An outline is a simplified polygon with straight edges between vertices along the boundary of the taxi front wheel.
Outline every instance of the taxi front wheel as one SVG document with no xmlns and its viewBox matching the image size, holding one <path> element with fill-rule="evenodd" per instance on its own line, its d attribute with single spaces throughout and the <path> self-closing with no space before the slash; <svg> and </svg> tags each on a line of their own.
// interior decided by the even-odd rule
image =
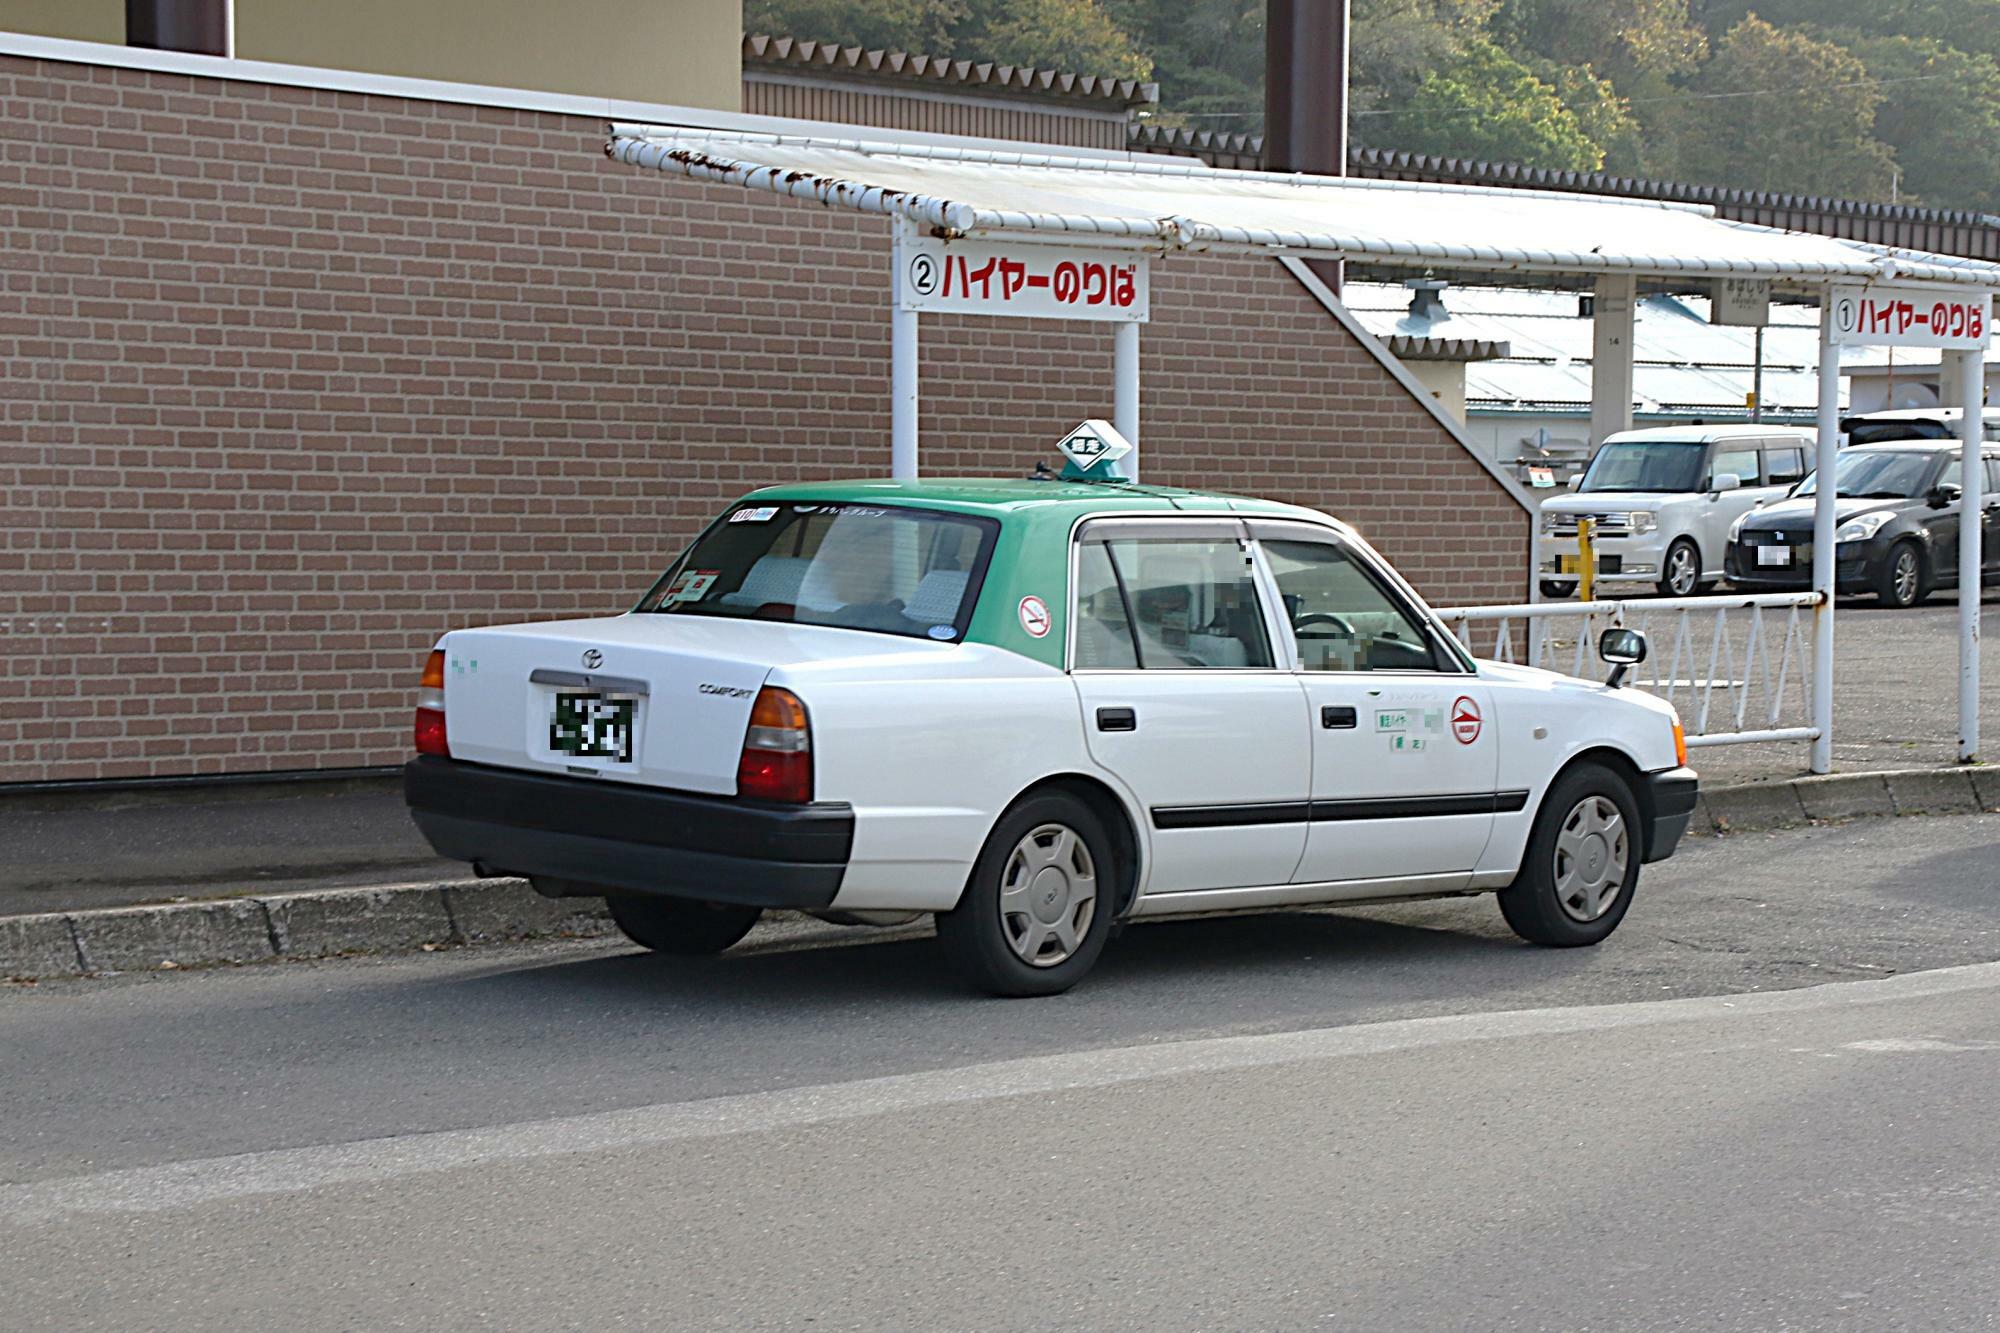
<svg viewBox="0 0 2000 1333">
<path fill-rule="evenodd" d="M 1585 763 L 1565 772 L 1551 785 L 1531 832 L 1523 863 L 1515 882 L 1498 894 L 1501 911 L 1509 926 L 1524 940 L 1550 946 L 1596 945 L 1615 929 L 1629 908 L 1643 854 L 1637 804 L 1626 783 L 1610 769 Z"/>
<path fill-rule="evenodd" d="M 740 942 L 761 916 L 761 908 L 624 894 L 609 894 L 606 902 L 615 924 L 630 940 L 648 949 L 668 955 L 697 956 L 717 954 Z"/>
<path fill-rule="evenodd" d="M 957 908 L 937 917 L 937 938 L 948 959 L 969 982 L 994 994 L 1011 997 L 1053 995 L 1069 989 L 1095 964 L 1110 932 L 1115 889 L 1115 865 L 1110 840 L 1096 814 L 1085 803 L 1065 793 L 1047 793 L 1020 802 L 1000 818 L 975 863 Z"/>
</svg>

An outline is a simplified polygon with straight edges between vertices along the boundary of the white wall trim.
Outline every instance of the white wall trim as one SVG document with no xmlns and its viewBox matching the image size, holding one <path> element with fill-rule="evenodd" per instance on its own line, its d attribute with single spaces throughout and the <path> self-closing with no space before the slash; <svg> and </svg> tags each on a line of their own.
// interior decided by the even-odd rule
<svg viewBox="0 0 2000 1333">
<path fill-rule="evenodd" d="M 0 31 L 0 55 L 195 77 L 582 117 L 595 120 L 681 125 L 711 129 L 843 138 L 853 136 L 854 125 L 747 114 L 734 111 L 463 83 L 140 48 Z M 883 135 L 912 143 L 1020 152 L 1023 142 L 909 131 L 884 131 Z M 1127 158 L 1127 152 L 1054 144 L 1037 146 L 1050 155 Z"/>
<path fill-rule="evenodd" d="M 1470 456 L 1500 484 L 1531 518 L 1538 514 L 1539 506 L 1528 490 L 1476 447 L 1460 422 L 1454 419 L 1440 407 L 1431 394 L 1387 348 L 1373 335 L 1310 269 L 1304 260 L 1281 255 L 1278 260 L 1339 323 L 1363 346 Z"/>
</svg>

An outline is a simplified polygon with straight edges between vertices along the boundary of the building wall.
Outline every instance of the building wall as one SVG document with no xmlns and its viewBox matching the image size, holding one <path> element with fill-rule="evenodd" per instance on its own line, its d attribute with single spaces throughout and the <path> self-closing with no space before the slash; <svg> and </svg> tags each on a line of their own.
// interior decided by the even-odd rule
<svg viewBox="0 0 2000 1333">
<path fill-rule="evenodd" d="M 2 781 L 375 765 L 404 756 L 413 680 L 433 637 L 451 625 L 621 611 L 719 504 L 775 480 L 882 473 L 888 454 L 887 225 L 861 217 L 609 164 L 596 119 L 237 83 L 0 57 L 0 763 Z M 1148 476 L 1321 504 L 1351 517 L 1435 598 L 1451 602 L 1520 597 L 1529 529 L 1524 513 L 1274 261 L 1188 256 L 1159 264 L 1143 357 Z M 922 346 L 926 471 L 1020 475 L 1071 422 L 1109 411 L 1111 336 L 1084 324 L 927 319 Z"/>
<path fill-rule="evenodd" d="M 0 29 L 71 40 L 124 44 L 126 37 L 125 0 L 0 0 Z"/>
<path fill-rule="evenodd" d="M 728 110 L 739 109 L 742 11 L 736 0 L 529 0 L 234 0 L 236 56 L 243 59 Z M 126 39 L 124 0 L 0 0 L 0 29 L 122 45 Z"/>
<path fill-rule="evenodd" d="M 917 89 L 901 92 L 857 84 L 792 78 L 746 68 L 742 86 L 742 109 L 749 113 L 906 130 L 1014 140 L 1121 151 L 1126 147 L 1127 119 L 1122 113 L 1067 108 L 1020 98 L 1005 99 Z"/>
</svg>

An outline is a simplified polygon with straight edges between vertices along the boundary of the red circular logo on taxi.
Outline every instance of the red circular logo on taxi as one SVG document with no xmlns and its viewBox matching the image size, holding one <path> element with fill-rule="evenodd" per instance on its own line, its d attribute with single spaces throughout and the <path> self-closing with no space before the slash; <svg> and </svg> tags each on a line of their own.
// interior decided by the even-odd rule
<svg viewBox="0 0 2000 1333">
<path fill-rule="evenodd" d="M 1482 718 L 1477 703 L 1467 696 L 1459 696 L 1452 705 L 1451 722 L 1452 734 L 1459 743 L 1469 745 L 1477 740 L 1481 732 Z"/>
</svg>

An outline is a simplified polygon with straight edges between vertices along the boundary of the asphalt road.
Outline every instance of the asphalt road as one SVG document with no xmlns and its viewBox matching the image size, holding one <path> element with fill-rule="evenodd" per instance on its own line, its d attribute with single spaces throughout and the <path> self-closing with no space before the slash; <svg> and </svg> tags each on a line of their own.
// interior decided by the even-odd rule
<svg viewBox="0 0 2000 1333">
<path fill-rule="evenodd" d="M 2000 816 L 1893 820 L 1699 842 L 1648 873 L 1627 924 L 1599 950 L 1547 952 L 1514 943 L 1488 900 L 1151 924 L 1127 930 L 1086 985 L 1056 1001 L 998 1002 L 963 995 L 920 938 L 773 937 L 717 961 L 676 963 L 602 945 L 572 945 L 52 983 L 0 994 L 0 1328 L 1346 1327 L 1988 1328 L 2000 1297 L 2000 965 Z"/>
</svg>

